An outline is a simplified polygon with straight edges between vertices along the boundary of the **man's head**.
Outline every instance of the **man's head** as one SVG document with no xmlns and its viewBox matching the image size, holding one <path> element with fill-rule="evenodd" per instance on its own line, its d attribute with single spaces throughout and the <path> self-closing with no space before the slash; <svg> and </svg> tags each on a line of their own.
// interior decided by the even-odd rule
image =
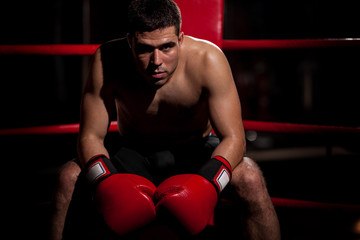
<svg viewBox="0 0 360 240">
<path fill-rule="evenodd" d="M 129 10 L 129 18 L 130 28 L 128 36 L 128 40 L 133 53 L 136 64 L 141 75 L 152 85 L 159 87 L 165 84 L 173 75 L 178 65 L 180 53 L 180 49 L 183 39 L 183 33 L 180 33 L 181 19 L 179 10 L 176 4 L 171 0 L 133 0 L 130 5 Z"/>
<path fill-rule="evenodd" d="M 171 0 L 132 0 L 129 6 L 128 11 L 128 32 L 131 37 L 137 32 L 150 32 L 159 29 L 165 29 L 163 28 L 174 26 L 177 34 L 179 36 L 181 25 L 181 14 L 179 9 L 177 5 Z"/>
</svg>

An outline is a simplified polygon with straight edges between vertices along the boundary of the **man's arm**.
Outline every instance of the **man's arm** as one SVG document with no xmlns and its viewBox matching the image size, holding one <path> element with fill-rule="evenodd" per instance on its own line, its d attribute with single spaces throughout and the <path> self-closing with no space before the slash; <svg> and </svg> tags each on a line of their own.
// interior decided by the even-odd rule
<svg viewBox="0 0 360 240">
<path fill-rule="evenodd" d="M 107 133 L 110 120 L 110 112 L 113 108 L 114 100 L 113 95 L 110 91 L 106 91 L 104 87 L 103 69 L 101 59 L 101 52 L 99 48 L 94 55 L 92 60 L 86 85 L 83 94 L 80 113 L 80 127 L 78 141 L 78 154 L 81 165 L 84 167 L 88 160 L 95 155 L 103 154 L 109 156 L 108 152 L 104 146 L 104 140 Z"/>
<path fill-rule="evenodd" d="M 99 211 L 108 227 L 115 233 L 119 235 L 125 235 L 148 224 L 154 220 L 156 215 L 152 196 L 156 189 L 155 185 L 146 178 L 133 174 L 123 174 L 119 173 L 109 158 L 109 154 L 104 146 L 104 140 L 107 133 L 110 120 L 110 112 L 114 106 L 114 90 L 104 83 L 101 56 L 99 48 L 93 58 L 88 79 L 83 96 L 81 110 L 80 130 L 78 144 L 78 151 L 81 163 L 84 170 L 86 178 L 93 189 L 93 198 Z"/>
<path fill-rule="evenodd" d="M 213 157 L 219 155 L 227 159 L 233 170 L 240 162 L 245 152 L 246 144 L 241 112 L 241 107 L 239 97 L 229 64 L 224 54 L 218 49 L 212 46 L 210 46 L 204 62 L 204 69 L 205 73 L 203 81 L 208 94 L 209 111 L 211 123 L 214 130 L 221 140 L 220 143 L 213 153 Z"/>
</svg>

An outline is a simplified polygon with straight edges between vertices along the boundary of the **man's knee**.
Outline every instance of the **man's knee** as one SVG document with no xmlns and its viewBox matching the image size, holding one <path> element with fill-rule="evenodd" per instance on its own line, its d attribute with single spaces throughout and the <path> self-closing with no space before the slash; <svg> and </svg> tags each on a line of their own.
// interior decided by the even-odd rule
<svg viewBox="0 0 360 240">
<path fill-rule="evenodd" d="M 63 165 L 59 172 L 58 177 L 58 178 L 57 197 L 64 198 L 63 200 L 68 201 L 70 200 L 75 187 L 75 185 L 78 179 L 79 173 L 80 175 L 81 170 L 80 166 L 73 160 L 71 160 Z"/>
<path fill-rule="evenodd" d="M 59 178 L 58 176 L 59 182 L 59 183 L 63 183 L 66 185 L 70 184 L 73 185 L 75 184 L 81 171 L 81 169 L 79 165 L 73 160 L 71 160 L 63 165 L 59 172 Z"/>
<path fill-rule="evenodd" d="M 232 187 L 236 190 L 237 194 L 245 201 L 259 201 L 263 196 L 268 194 L 267 191 L 265 181 L 261 171 L 257 164 L 251 159 L 247 157 L 244 157 L 242 162 L 234 169 L 231 182 Z"/>
</svg>

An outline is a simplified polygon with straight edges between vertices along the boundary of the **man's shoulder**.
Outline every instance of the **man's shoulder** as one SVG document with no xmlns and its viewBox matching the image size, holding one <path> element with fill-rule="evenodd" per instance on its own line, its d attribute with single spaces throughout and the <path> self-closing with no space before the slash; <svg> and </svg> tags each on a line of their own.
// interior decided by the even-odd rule
<svg viewBox="0 0 360 240">
<path fill-rule="evenodd" d="M 201 73 L 201 77 L 206 77 L 219 67 L 216 67 L 223 64 L 226 58 L 222 51 L 219 47 L 212 43 L 206 40 L 196 38 L 187 36 L 185 43 L 184 50 L 186 57 L 187 67 L 189 67 L 196 72 Z"/>
<path fill-rule="evenodd" d="M 188 59 L 193 61 L 200 62 L 204 63 L 208 61 L 214 60 L 223 54 L 222 50 L 216 45 L 209 41 L 189 36 L 185 36 L 184 46 L 186 55 Z"/>
</svg>

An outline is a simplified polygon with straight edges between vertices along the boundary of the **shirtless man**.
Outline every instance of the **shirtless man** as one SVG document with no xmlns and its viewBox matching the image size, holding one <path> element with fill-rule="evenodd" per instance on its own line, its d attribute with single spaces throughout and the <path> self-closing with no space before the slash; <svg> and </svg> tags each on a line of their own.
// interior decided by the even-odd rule
<svg viewBox="0 0 360 240">
<path fill-rule="evenodd" d="M 237 220 L 243 225 L 239 234 L 251 239 L 280 239 L 279 225 L 275 211 L 265 185 L 261 172 L 253 160 L 245 157 L 245 142 L 239 98 L 227 59 L 219 48 L 209 42 L 187 36 L 180 32 L 181 20 L 180 13 L 175 3 L 170 0 L 135 0 L 129 7 L 129 33 L 127 38 L 115 40 L 104 44 L 97 50 L 93 58 L 88 79 L 82 99 L 80 129 L 78 143 L 79 165 L 73 161 L 66 164 L 60 174 L 60 182 L 55 201 L 56 207 L 52 230 L 54 239 L 60 238 L 70 200 L 74 190 L 75 183 L 82 169 L 94 190 L 94 197 L 100 212 L 111 229 L 121 235 L 143 226 L 154 221 L 156 216 L 164 212 L 178 220 L 185 230 L 192 234 L 196 234 L 202 231 L 211 218 L 219 195 L 229 182 L 227 190 L 235 193 L 238 203 L 246 208 Z M 119 132 L 123 143 L 118 153 L 109 160 L 109 153 L 103 144 L 114 108 L 116 110 Z M 204 213 L 196 213 L 200 206 L 196 199 L 209 209 Z M 137 213 L 141 216 L 141 223 L 137 222 L 139 218 L 129 219 Z M 191 221 L 195 214 L 201 216 L 195 223 Z M 118 196 L 130 196 L 129 202 Z M 211 136 L 212 128 L 218 136 Z M 126 190 L 128 186 L 127 182 L 131 182 L 130 190 Z M 139 201 L 134 208 L 132 201 Z M 129 217 L 123 207 L 130 211 Z M 187 193 L 182 195 L 180 187 Z"/>
</svg>

